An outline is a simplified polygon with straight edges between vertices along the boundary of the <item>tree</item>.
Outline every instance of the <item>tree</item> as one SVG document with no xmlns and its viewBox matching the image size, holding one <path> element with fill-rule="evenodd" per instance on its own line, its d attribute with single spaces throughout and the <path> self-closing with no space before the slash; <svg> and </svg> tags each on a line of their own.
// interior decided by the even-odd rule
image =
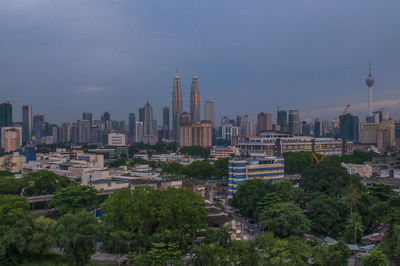
<svg viewBox="0 0 400 266">
<path fill-rule="evenodd" d="M 312 225 L 312 230 L 319 234 L 325 234 L 329 235 L 333 234 L 337 234 L 343 230 L 344 226 L 345 218 L 348 212 L 347 212 L 345 204 L 341 201 L 327 195 L 322 194 L 316 198 L 308 203 L 307 208 L 307 215 L 311 221 Z"/>
<path fill-rule="evenodd" d="M 45 254 L 49 252 L 49 250 L 55 243 L 53 232 L 55 225 L 55 221 L 49 218 L 42 216 L 40 216 L 34 220 L 33 227 L 33 231 L 32 238 L 29 243 L 28 248 L 29 252 L 36 254 L 40 254 L 43 261 Z"/>
<path fill-rule="evenodd" d="M 361 237 L 364 231 L 364 227 L 363 225 L 361 216 L 357 213 L 353 213 L 348 216 L 348 217 L 346 221 L 345 233 L 344 235 L 347 242 L 353 242 L 355 245 L 357 242 Z"/>
<path fill-rule="evenodd" d="M 350 188 L 349 186 L 345 194 L 345 201 L 347 205 L 350 209 L 350 214 L 354 213 L 353 212 L 353 207 L 358 205 L 361 199 L 361 197 L 359 189 L 357 187 L 351 186 Z"/>
<path fill-rule="evenodd" d="M 22 189 L 24 185 L 23 186 L 24 180 L 22 179 L 17 179 L 12 175 L 9 176 L 5 175 L 4 176 L 0 176 L 0 194 L 10 194 L 17 195 L 21 194 Z"/>
<path fill-rule="evenodd" d="M 370 255 L 369 255 L 362 257 L 362 262 L 363 266 L 387 266 L 389 261 L 388 260 L 388 259 L 383 252 L 377 249 L 375 249 L 371 251 Z"/>
<path fill-rule="evenodd" d="M 208 158 L 210 154 L 210 150 L 202 147 L 200 146 L 190 146 L 186 147 L 182 147 L 179 152 L 182 154 L 184 154 L 196 157 L 204 158 Z"/>
<path fill-rule="evenodd" d="M 288 174 L 300 174 L 305 168 L 311 164 L 311 159 L 312 157 L 311 152 L 286 152 L 285 154 L 284 152 L 285 173 Z"/>
<path fill-rule="evenodd" d="M 52 194 L 57 190 L 64 187 L 69 186 L 70 182 L 66 177 L 60 176 L 56 174 L 46 170 L 39 170 L 41 171 L 34 172 L 24 175 L 23 179 L 27 184 L 24 190 L 24 194 L 27 196 L 45 195 Z"/>
<path fill-rule="evenodd" d="M 314 265 L 329 266 L 343 266 L 347 265 L 347 261 L 351 254 L 351 252 L 344 241 L 340 240 L 339 240 L 337 244 L 324 247 L 320 247 L 316 252 L 314 256 Z"/>
<path fill-rule="evenodd" d="M 173 188 L 162 190 L 144 188 L 134 190 L 124 189 L 114 194 L 102 204 L 103 212 L 102 218 L 111 231 L 118 231 L 129 232 L 132 237 L 129 243 L 139 254 L 145 249 L 152 248 L 149 245 L 151 239 L 153 242 L 178 243 L 183 250 L 191 243 L 201 229 L 206 227 L 205 218 L 207 214 L 205 208 L 205 204 L 204 199 L 190 190 L 182 188 L 179 189 Z"/>
<path fill-rule="evenodd" d="M 20 263 L 22 259 L 26 256 L 27 246 L 32 234 L 32 216 L 29 209 L 29 205 L 25 197 L 10 195 L 0 195 L 0 265 L 15 265 Z"/>
<path fill-rule="evenodd" d="M 257 247 L 262 253 L 262 265 L 278 265 L 290 263 L 288 264 L 293 265 L 307 265 L 307 260 L 311 257 L 312 253 L 312 249 L 305 243 L 298 238 L 293 236 L 287 239 L 281 239 L 274 237 L 273 232 L 269 232 L 264 234 L 257 238 L 255 242 Z"/>
<path fill-rule="evenodd" d="M 186 166 L 183 170 L 183 174 L 187 177 L 202 179 L 212 179 L 215 172 L 215 169 L 213 165 L 206 161 L 195 161 L 189 165 Z"/>
<path fill-rule="evenodd" d="M 195 246 L 192 250 L 192 256 L 191 261 L 192 265 L 198 266 L 209 265 L 222 265 L 222 262 L 226 262 L 226 259 L 228 255 L 227 250 L 217 244 L 213 243 L 209 244 L 202 244 L 199 246 Z"/>
<path fill-rule="evenodd" d="M 83 265 L 88 262 L 91 256 L 95 252 L 95 248 L 94 244 L 96 240 L 101 234 L 101 227 L 97 219 L 91 214 L 85 211 L 81 211 L 75 214 L 69 213 L 60 218 L 57 222 L 55 229 L 55 234 L 59 247 L 64 248 L 64 250 L 67 255 L 72 257 L 74 263 L 81 265 Z"/>
<path fill-rule="evenodd" d="M 345 192 L 345 188 L 352 185 L 355 186 L 361 186 L 360 180 L 359 176 L 355 175 L 350 175 L 345 168 L 336 165 L 328 162 L 324 162 L 317 165 L 312 165 L 307 167 L 302 173 L 302 179 L 300 185 L 307 192 L 314 192 L 312 191 L 320 192 L 335 197 L 341 197 Z"/>
<path fill-rule="evenodd" d="M 90 211 L 94 209 L 98 206 L 99 201 L 97 193 L 99 193 L 95 189 L 89 186 L 79 186 L 71 186 L 61 189 L 54 193 L 50 201 L 49 206 L 54 207 L 58 213 L 62 215 L 70 212 L 74 213 L 83 210 Z"/>
<path fill-rule="evenodd" d="M 400 225 L 398 220 L 400 215 L 400 210 L 392 209 L 389 213 L 386 219 L 389 226 L 388 230 L 385 233 L 381 244 L 382 250 L 390 259 L 393 259 L 397 261 L 400 261 Z"/>
<path fill-rule="evenodd" d="M 310 231 L 310 227 L 311 223 L 303 213 L 301 209 L 292 203 L 278 203 L 264 209 L 259 210 L 258 220 L 259 224 L 264 230 L 273 232 L 276 236 L 281 237 L 297 236 Z"/>
<path fill-rule="evenodd" d="M 153 242 L 151 250 L 146 254 L 152 263 L 151 265 L 183 265 L 183 253 L 181 249 L 179 249 L 178 245 L 174 243 L 154 243 Z"/>
<path fill-rule="evenodd" d="M 215 170 L 214 176 L 218 178 L 223 178 L 228 176 L 228 158 L 223 158 L 225 159 L 219 159 L 215 161 L 213 165 L 214 167 L 214 172 Z"/>
<path fill-rule="evenodd" d="M 235 207 L 240 209 L 241 213 L 249 217 L 255 217 L 258 202 L 264 197 L 267 193 L 272 191 L 271 184 L 270 182 L 266 182 L 262 180 L 258 179 L 249 180 L 238 186 L 238 190 L 234 195 L 231 204 Z"/>
</svg>

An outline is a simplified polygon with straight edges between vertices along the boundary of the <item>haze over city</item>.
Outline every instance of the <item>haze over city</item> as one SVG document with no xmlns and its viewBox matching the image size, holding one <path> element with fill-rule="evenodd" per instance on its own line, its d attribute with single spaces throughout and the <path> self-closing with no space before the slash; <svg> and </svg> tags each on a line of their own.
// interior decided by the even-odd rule
<svg viewBox="0 0 400 266">
<path fill-rule="evenodd" d="M 21 119 L 21 105 L 32 104 L 34 113 L 44 114 L 49 122 L 72 121 L 80 118 L 82 112 L 93 112 L 98 118 L 106 110 L 111 112 L 113 118 L 127 120 L 129 112 L 135 112 L 148 101 L 153 105 L 155 118 L 161 122 L 162 106 L 171 106 L 172 89 L 175 72 L 179 72 L 182 84 L 184 110 L 189 111 L 190 83 L 194 71 L 198 75 L 202 107 L 205 99 L 212 98 L 215 102 L 216 120 L 223 115 L 250 114 L 253 118 L 260 111 L 275 113 L 277 108 L 299 109 L 301 118 L 317 118 L 329 119 L 337 117 L 346 104 L 351 104 L 350 112 L 364 118 L 367 114 L 368 90 L 365 84 L 370 59 L 375 82 L 373 94 L 374 108 L 386 107 L 394 118 L 399 118 L 400 95 L 399 82 L 400 57 L 398 50 L 400 43 L 398 11 L 400 2 L 387 0 L 384 5 L 376 1 L 255 1 L 245 5 L 238 1 L 62 1 L 34 0 L 30 1 L 0 1 L 0 72 L 1 101 L 9 101 L 15 106 L 13 115 L 16 122 Z"/>
</svg>

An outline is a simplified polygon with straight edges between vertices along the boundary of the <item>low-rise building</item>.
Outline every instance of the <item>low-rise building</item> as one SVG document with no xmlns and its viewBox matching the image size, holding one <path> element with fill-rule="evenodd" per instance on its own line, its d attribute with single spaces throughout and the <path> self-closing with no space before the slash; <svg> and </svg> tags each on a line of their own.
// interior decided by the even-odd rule
<svg viewBox="0 0 400 266">
<path fill-rule="evenodd" d="M 236 154 L 238 151 L 239 150 L 235 147 L 231 146 L 227 147 L 215 146 L 210 150 L 210 154 L 212 158 L 220 159 L 223 158 L 227 158 L 231 156 L 232 154 Z"/>
<path fill-rule="evenodd" d="M 341 163 L 342 167 L 346 168 L 348 173 L 351 174 L 357 174 L 361 176 L 363 178 L 371 178 L 372 176 L 372 168 L 371 164 L 351 164 Z"/>
<path fill-rule="evenodd" d="M 283 157 L 273 157 L 269 158 L 265 158 L 264 160 L 229 159 L 228 177 L 229 183 L 228 188 L 228 198 L 232 198 L 234 193 L 236 192 L 239 185 L 243 183 L 247 180 L 256 179 L 261 179 L 267 181 L 280 181 L 284 179 L 284 161 Z"/>
<path fill-rule="evenodd" d="M 273 132 L 266 132 L 257 137 L 250 137 L 247 142 L 238 144 L 239 152 L 243 155 L 259 158 L 274 156 L 281 156 L 286 152 L 294 152 L 305 151 L 328 155 L 334 155 L 353 154 L 353 142 L 342 139 L 337 140 L 330 138 L 319 138 L 308 136 L 300 136 L 292 134 Z"/>
</svg>

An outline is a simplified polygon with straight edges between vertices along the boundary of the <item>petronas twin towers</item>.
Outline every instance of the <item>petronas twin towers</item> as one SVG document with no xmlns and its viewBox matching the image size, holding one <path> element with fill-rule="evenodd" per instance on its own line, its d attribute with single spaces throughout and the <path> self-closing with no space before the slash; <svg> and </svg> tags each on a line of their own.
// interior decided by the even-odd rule
<svg viewBox="0 0 400 266">
<path fill-rule="evenodd" d="M 174 80 L 173 90 L 172 107 L 173 136 L 176 141 L 179 141 L 179 131 L 180 117 L 182 113 L 182 94 L 181 85 L 180 81 L 179 74 L 177 73 Z M 192 123 L 200 122 L 200 98 L 198 80 L 195 72 L 192 79 L 190 99 L 190 119 Z"/>
</svg>

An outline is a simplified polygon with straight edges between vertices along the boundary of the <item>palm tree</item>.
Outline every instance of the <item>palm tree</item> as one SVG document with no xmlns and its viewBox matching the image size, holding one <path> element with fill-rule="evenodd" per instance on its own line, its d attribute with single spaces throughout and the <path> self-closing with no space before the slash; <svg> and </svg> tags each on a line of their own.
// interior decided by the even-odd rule
<svg viewBox="0 0 400 266">
<path fill-rule="evenodd" d="M 346 194 L 345 196 L 345 200 L 347 205 L 350 209 L 351 213 L 349 214 L 352 214 L 353 207 L 358 205 L 360 201 L 361 197 L 360 191 L 359 191 L 357 187 L 353 187 L 353 186 L 348 189 Z"/>
</svg>

